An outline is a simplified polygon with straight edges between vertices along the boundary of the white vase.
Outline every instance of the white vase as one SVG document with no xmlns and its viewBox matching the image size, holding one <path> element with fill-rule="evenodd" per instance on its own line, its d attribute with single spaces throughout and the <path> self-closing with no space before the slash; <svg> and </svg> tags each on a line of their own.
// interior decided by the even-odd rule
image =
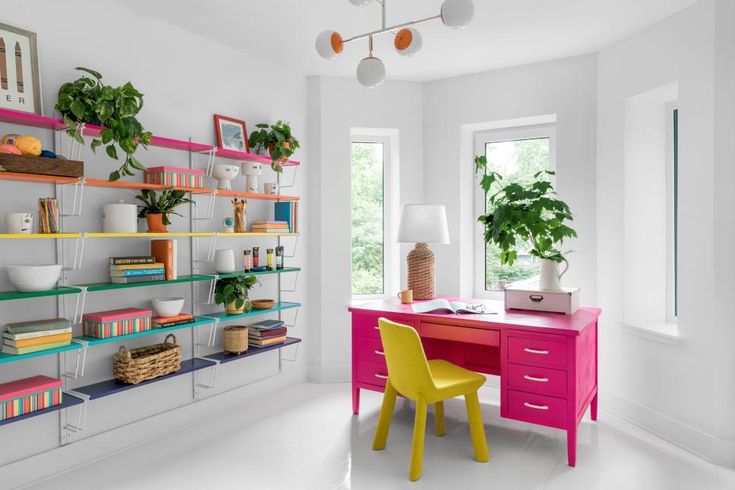
<svg viewBox="0 0 735 490">
<path fill-rule="evenodd" d="M 236 271 L 235 259 L 234 254 L 234 250 L 230 249 L 221 249 L 216 251 L 215 256 L 215 271 L 218 273 L 232 273 Z"/>
<path fill-rule="evenodd" d="M 565 268 L 560 274 L 559 269 L 559 263 L 555 261 L 547 259 L 541 259 L 541 270 L 539 280 L 539 289 L 549 291 L 561 291 L 561 285 L 560 280 L 568 268 L 568 262 L 565 261 Z"/>
</svg>

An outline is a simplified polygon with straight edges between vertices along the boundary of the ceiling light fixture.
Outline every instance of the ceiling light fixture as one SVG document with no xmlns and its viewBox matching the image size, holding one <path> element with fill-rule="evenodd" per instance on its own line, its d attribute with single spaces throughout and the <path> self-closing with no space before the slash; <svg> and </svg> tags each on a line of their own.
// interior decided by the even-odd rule
<svg viewBox="0 0 735 490">
<path fill-rule="evenodd" d="M 381 5 L 382 11 L 382 25 L 381 29 L 358 35 L 345 39 L 336 31 L 328 30 L 319 34 L 315 44 L 317 52 L 322 58 L 331 59 L 340 54 L 343 50 L 345 43 L 366 38 L 368 39 L 369 55 L 361 60 L 357 68 L 357 78 L 362 85 L 369 88 L 375 88 L 385 80 L 385 67 L 382 61 L 373 55 L 373 37 L 381 34 L 390 33 L 394 35 L 394 46 L 398 53 L 404 56 L 414 56 L 422 49 L 422 35 L 412 26 L 424 22 L 436 19 L 441 19 L 445 26 L 454 29 L 461 29 L 470 23 L 474 15 L 474 6 L 472 0 L 444 0 L 438 15 L 391 26 L 387 26 L 387 0 L 348 0 L 354 6 L 364 6 L 374 1 Z"/>
</svg>

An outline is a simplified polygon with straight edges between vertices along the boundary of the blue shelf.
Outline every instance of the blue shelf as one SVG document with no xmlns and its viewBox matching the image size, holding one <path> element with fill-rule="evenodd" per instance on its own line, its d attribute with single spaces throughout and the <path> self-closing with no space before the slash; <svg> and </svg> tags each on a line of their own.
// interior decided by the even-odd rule
<svg viewBox="0 0 735 490">
<path fill-rule="evenodd" d="M 139 337 L 160 334 L 164 334 L 171 331 L 191 328 L 214 323 L 214 320 L 207 318 L 195 317 L 195 322 L 162 328 L 155 328 L 146 331 L 125 335 L 101 339 L 87 336 L 75 337 L 75 339 L 88 342 L 90 346 L 113 342 L 117 342 Z"/>
<path fill-rule="evenodd" d="M 251 357 L 270 351 L 276 350 L 285 347 L 299 343 L 303 340 L 296 338 L 288 337 L 284 343 L 269 346 L 261 348 L 250 346 L 247 352 L 239 355 L 222 352 L 203 356 L 208 359 L 216 360 L 223 364 L 226 363 L 239 360 L 244 358 Z"/>
<path fill-rule="evenodd" d="M 254 309 L 246 313 L 230 315 L 225 312 L 214 313 L 209 316 L 217 318 L 221 321 L 228 321 L 266 314 L 288 309 L 297 308 L 302 305 L 299 303 L 285 302 L 275 303 L 274 308 L 260 310 Z"/>
<path fill-rule="evenodd" d="M 43 415 L 71 407 L 83 403 L 83 400 L 66 393 L 63 393 L 62 399 L 63 399 L 61 404 L 38 411 L 28 413 L 23 415 L 0 421 L 0 426 L 1 426 L 17 422 L 37 416 Z"/>
<path fill-rule="evenodd" d="M 74 391 L 88 395 L 92 400 L 112 395 L 132 389 L 162 381 L 196 371 L 214 366 L 215 362 L 195 358 L 181 362 L 181 368 L 178 372 L 173 373 L 136 384 L 126 384 L 116 380 L 112 379 L 74 389 Z"/>
<path fill-rule="evenodd" d="M 25 354 L 17 355 L 0 352 L 0 364 L 14 362 L 37 357 L 73 350 L 81 349 L 81 345 L 72 343 L 71 345 Z"/>
</svg>

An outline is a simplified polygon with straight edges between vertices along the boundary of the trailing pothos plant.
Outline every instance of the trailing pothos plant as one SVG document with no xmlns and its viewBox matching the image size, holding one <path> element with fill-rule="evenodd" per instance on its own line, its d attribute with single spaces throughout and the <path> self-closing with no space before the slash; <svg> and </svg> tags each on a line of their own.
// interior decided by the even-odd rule
<svg viewBox="0 0 735 490">
<path fill-rule="evenodd" d="M 274 171 L 281 172 L 283 165 L 293 154 L 300 146 L 299 142 L 292 134 L 290 126 L 287 122 L 279 120 L 276 124 L 270 125 L 262 123 L 255 126 L 260 130 L 253 131 L 250 136 L 249 143 L 252 151 L 264 150 L 268 150 L 272 161 L 271 166 Z"/>
<path fill-rule="evenodd" d="M 104 145 L 107 155 L 118 161 L 118 147 L 125 155 L 124 160 L 119 169 L 109 174 L 109 181 L 117 180 L 122 176 L 131 176 L 135 174 L 134 170 L 145 170 L 144 166 L 133 156 L 139 145 L 147 148 L 152 136 L 151 132 L 145 130 L 136 117 L 143 106 L 143 95 L 129 81 L 118 88 L 102 84 L 102 74 L 93 70 L 81 67 L 75 68 L 87 74 L 72 82 L 65 83 L 60 87 L 56 107 L 62 114 L 67 128 L 67 133 L 83 146 L 82 123 L 104 126 L 98 138 L 92 139 L 91 150 L 96 151 L 97 147 Z"/>
<path fill-rule="evenodd" d="M 251 275 L 247 276 L 238 275 L 234 277 L 221 279 L 217 281 L 215 288 L 215 304 L 228 305 L 233 304 L 236 311 L 245 306 L 246 312 L 251 309 L 250 303 L 248 299 L 249 289 L 253 287 L 257 280 L 256 276 Z"/>
<path fill-rule="evenodd" d="M 158 197 L 155 191 L 148 189 L 142 189 L 140 194 L 135 197 L 143 204 L 142 205 L 138 215 L 140 219 L 146 218 L 150 214 L 162 214 L 162 224 L 171 225 L 169 214 L 181 215 L 173 210 L 183 204 L 194 202 L 186 196 L 186 192 L 182 190 L 176 190 L 172 188 L 168 188 L 163 190 Z"/>
<path fill-rule="evenodd" d="M 495 243 L 499 248 L 501 265 L 512 265 L 517 257 L 517 247 L 525 242 L 532 245 L 530 252 L 532 256 L 557 262 L 565 261 L 564 253 L 558 248 L 566 238 L 577 237 L 576 231 L 564 222 L 574 220 L 569 205 L 555 197 L 556 193 L 547 176 L 555 174 L 551 171 L 537 172 L 534 176 L 534 182 L 528 184 L 512 183 L 504 185 L 500 174 L 487 170 L 487 159 L 484 155 L 475 157 L 475 170 L 483 173 L 480 184 L 485 194 L 490 211 L 480 216 L 477 220 L 484 225 L 484 239 L 486 243 Z"/>
</svg>

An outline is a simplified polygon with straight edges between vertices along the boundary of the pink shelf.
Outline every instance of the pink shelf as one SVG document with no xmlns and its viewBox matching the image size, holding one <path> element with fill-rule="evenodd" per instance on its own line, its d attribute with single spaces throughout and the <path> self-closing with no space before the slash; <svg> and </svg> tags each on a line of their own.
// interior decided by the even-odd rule
<svg viewBox="0 0 735 490">
<path fill-rule="evenodd" d="M 60 130 L 66 127 L 62 120 L 44 116 L 5 109 L 0 109 L 0 122 L 16 124 L 54 130 Z M 214 146 L 183 140 L 178 140 L 154 135 L 151 140 L 150 146 L 185 151 L 203 152 L 213 150 Z M 216 157 L 238 160 L 251 160 L 270 165 L 271 159 L 267 156 L 229 150 L 221 148 L 216 148 Z M 84 134 L 96 138 L 104 128 L 96 125 L 86 124 L 84 128 Z M 298 161 L 290 160 L 283 165 L 288 166 L 301 165 Z"/>
</svg>

